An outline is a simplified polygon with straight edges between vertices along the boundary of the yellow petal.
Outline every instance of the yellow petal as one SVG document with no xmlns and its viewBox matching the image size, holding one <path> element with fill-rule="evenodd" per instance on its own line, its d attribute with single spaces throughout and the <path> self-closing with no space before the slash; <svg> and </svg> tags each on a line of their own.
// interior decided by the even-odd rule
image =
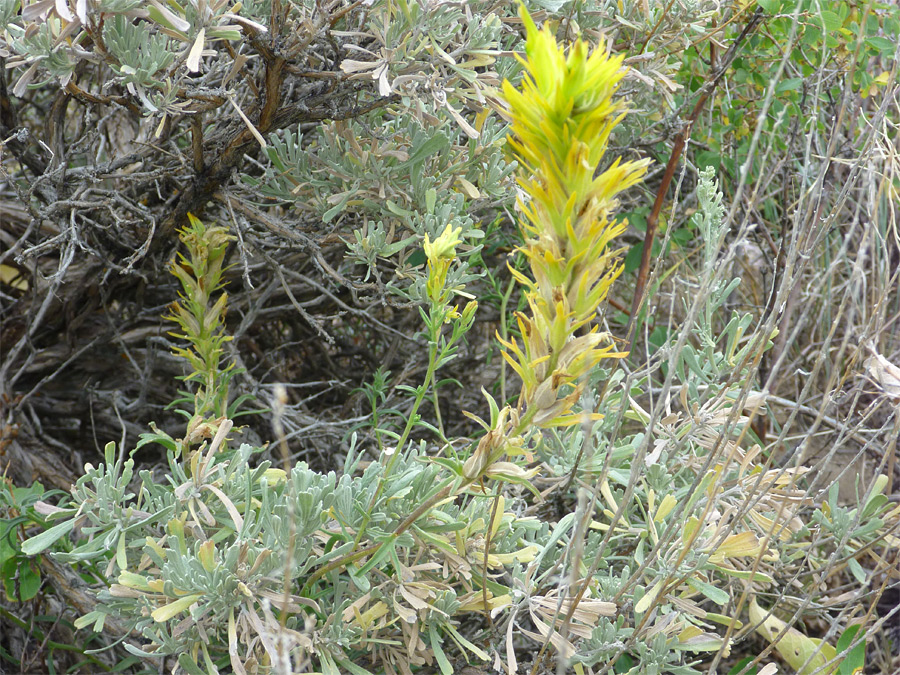
<svg viewBox="0 0 900 675">
<path fill-rule="evenodd" d="M 198 593 L 186 596 L 166 605 L 158 608 L 151 613 L 152 618 L 157 622 L 162 623 L 169 620 L 188 609 L 200 599 L 204 596 Z"/>
<path fill-rule="evenodd" d="M 836 656 L 836 648 L 818 639 L 809 638 L 793 627 L 788 627 L 783 636 L 775 643 L 775 647 L 785 660 L 801 675 L 810 675 L 816 671 L 823 675 L 829 675 L 835 671 L 839 664 L 835 663 L 823 670 L 819 669 Z M 785 629 L 786 623 L 772 614 L 767 617 L 767 611 L 760 607 L 753 596 L 749 608 L 750 619 L 757 626 L 755 631 L 771 643 Z M 809 661 L 808 665 L 804 666 Z"/>
<path fill-rule="evenodd" d="M 676 498 L 670 494 L 668 494 L 662 499 L 653 519 L 657 523 L 662 522 L 665 518 L 674 508 L 678 503 Z"/>
<path fill-rule="evenodd" d="M 724 558 L 737 557 L 746 557 L 758 555 L 761 549 L 759 541 L 755 535 L 749 531 L 746 531 L 735 534 L 729 535 L 715 551 L 713 551 L 709 561 L 717 564 L 723 562 Z"/>
</svg>

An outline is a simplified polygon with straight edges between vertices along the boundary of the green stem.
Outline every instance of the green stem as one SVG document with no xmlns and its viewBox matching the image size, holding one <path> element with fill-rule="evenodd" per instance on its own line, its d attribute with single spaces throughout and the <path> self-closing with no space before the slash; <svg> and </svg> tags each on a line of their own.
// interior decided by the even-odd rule
<svg viewBox="0 0 900 675">
<path fill-rule="evenodd" d="M 435 413 L 436 417 L 437 427 L 440 435 L 440 439 L 442 442 L 446 442 L 446 439 L 443 428 L 441 415 L 439 406 L 438 393 L 437 387 L 435 385 L 433 392 L 433 400 Z"/>
<path fill-rule="evenodd" d="M 379 425 L 379 420 L 378 409 L 377 405 L 373 405 L 373 424 L 375 432 L 376 441 L 379 455 L 383 452 L 384 446 L 381 431 Z"/>
<path fill-rule="evenodd" d="M 471 478 L 466 478 L 454 489 L 455 481 L 444 487 L 417 507 L 394 531 L 393 538 L 397 537 L 408 529 L 421 517 L 439 503 L 453 495 L 458 495 L 469 486 L 483 477 L 483 472 Z M 385 542 L 380 542 L 363 549 L 355 550 L 333 561 L 315 572 L 304 585 L 303 590 L 307 590 L 313 583 L 329 572 L 344 566 L 348 563 L 370 553 L 375 555 Z M 526 411 L 515 428 L 507 437 L 516 438 L 531 426 L 531 421 L 534 413 Z M 500 456 L 490 457 L 486 466 L 489 466 L 498 460 Z M 358 546 L 360 535 L 358 535 L 353 547 Z"/>
<path fill-rule="evenodd" d="M 354 540 L 354 549 L 359 546 L 371 517 L 371 513 L 384 490 L 385 485 L 401 453 L 415 424 L 417 412 L 433 379 L 436 368 L 437 342 L 432 339 L 432 346 L 429 353 L 429 365 L 424 380 L 417 393 L 405 427 L 379 481 L 376 491 L 363 518 L 360 528 Z"/>
<path fill-rule="evenodd" d="M 515 278 L 510 278 L 508 286 L 506 291 L 501 298 L 500 313 L 500 329 L 501 337 L 504 341 L 508 341 L 508 336 L 507 313 L 509 300 L 515 286 Z M 500 361 L 501 372 L 500 375 L 501 397 L 501 405 L 506 403 L 506 359 L 501 356 Z"/>
<path fill-rule="evenodd" d="M 350 553 L 336 560 L 321 568 L 311 575 L 300 591 L 300 597 L 308 597 L 308 592 L 312 584 L 330 572 L 367 555 L 378 551 L 382 544 L 379 543 Z"/>
</svg>

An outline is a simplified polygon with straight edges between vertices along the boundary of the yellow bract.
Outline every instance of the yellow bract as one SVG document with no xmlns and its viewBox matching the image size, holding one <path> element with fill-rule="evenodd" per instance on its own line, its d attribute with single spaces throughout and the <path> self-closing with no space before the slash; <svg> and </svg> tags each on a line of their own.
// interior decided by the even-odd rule
<svg viewBox="0 0 900 675">
<path fill-rule="evenodd" d="M 184 597 L 154 610 L 151 615 L 154 620 L 159 623 L 163 623 L 173 618 L 184 611 L 188 609 L 204 596 L 202 594 L 196 593 Z"/>
</svg>

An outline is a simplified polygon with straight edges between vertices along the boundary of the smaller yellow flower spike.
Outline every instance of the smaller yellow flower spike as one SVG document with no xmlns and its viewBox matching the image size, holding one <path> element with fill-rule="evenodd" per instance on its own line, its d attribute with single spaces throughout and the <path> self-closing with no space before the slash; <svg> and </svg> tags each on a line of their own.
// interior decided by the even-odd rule
<svg viewBox="0 0 900 675">
<path fill-rule="evenodd" d="M 453 228 L 448 224 L 440 236 L 432 243 L 426 233 L 424 243 L 424 251 L 429 262 L 435 264 L 440 260 L 448 260 L 452 261 L 456 254 L 455 252 L 456 246 L 462 242 L 458 237 L 462 229 L 461 227 Z"/>
<path fill-rule="evenodd" d="M 428 274 L 426 284 L 427 293 L 434 303 L 442 304 L 446 302 L 451 293 L 451 289 L 446 289 L 446 281 L 451 264 L 456 256 L 456 246 L 463 242 L 458 238 L 462 230 L 461 226 L 453 229 L 449 223 L 440 236 L 432 242 L 426 233 L 423 246 L 428 263 Z"/>
<path fill-rule="evenodd" d="M 520 91 L 507 81 L 502 84 L 512 121 L 509 146 L 519 165 L 518 182 L 528 199 L 519 201 L 525 242 L 521 249 L 528 261 L 532 278 L 513 269 L 514 278 L 523 285 L 530 313 L 517 315 L 523 342 L 521 348 L 515 339 L 503 342 L 504 356 L 524 382 L 519 405 L 529 409 L 539 427 L 575 423 L 578 417 L 567 414 L 580 392 L 579 380 L 602 359 L 625 356 L 614 351 L 607 336 L 592 331 L 575 339 L 577 330 L 592 323 L 613 282 L 621 271 L 616 252 L 608 248 L 613 239 L 624 231 L 625 223 L 612 219 L 616 194 L 640 181 L 650 160 L 623 162 L 618 159 L 598 174 L 612 130 L 623 117 L 622 104 L 612 98 L 624 74 L 621 56 L 609 56 L 603 47 L 591 50 L 580 38 L 567 51 L 559 45 L 547 24 L 539 30 L 523 6 L 519 11 L 527 32 L 525 58 L 519 58 L 526 70 Z"/>
</svg>

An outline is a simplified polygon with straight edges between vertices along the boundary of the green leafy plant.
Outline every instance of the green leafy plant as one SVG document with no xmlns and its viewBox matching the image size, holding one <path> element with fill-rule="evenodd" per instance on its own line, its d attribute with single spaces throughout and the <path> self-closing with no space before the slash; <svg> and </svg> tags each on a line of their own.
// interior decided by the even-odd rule
<svg viewBox="0 0 900 675">
<path fill-rule="evenodd" d="M 183 379 L 196 385 L 196 390 L 192 398 L 181 399 L 175 403 L 193 402 L 193 414 L 183 412 L 190 420 L 188 430 L 189 437 L 208 417 L 235 418 L 238 407 L 247 397 L 241 397 L 233 402 L 229 402 L 229 382 L 238 372 L 232 363 L 222 367 L 224 345 L 231 339 L 224 331 L 223 324 L 228 294 L 221 292 L 226 250 L 233 239 L 225 228 L 217 227 L 208 228 L 198 219 L 189 213 L 190 226 L 180 234 L 190 253 L 188 258 L 179 253 L 179 259 L 171 264 L 171 272 L 181 283 L 183 290 L 180 301 L 172 304 L 172 312 L 167 318 L 177 324 L 181 332 L 171 335 L 188 342 L 188 347 L 175 347 L 173 351 L 190 365 L 192 372 Z"/>
<path fill-rule="evenodd" d="M 12 486 L 6 479 L 0 482 L 0 503 L 3 507 L 3 516 L 0 520 L 0 579 L 6 598 L 11 601 L 24 602 L 31 600 L 38 592 L 41 582 L 41 574 L 38 566 L 21 549 L 19 533 L 26 527 L 33 524 L 33 519 L 29 517 L 29 511 L 44 494 L 44 489 L 40 482 L 26 488 Z"/>
</svg>

